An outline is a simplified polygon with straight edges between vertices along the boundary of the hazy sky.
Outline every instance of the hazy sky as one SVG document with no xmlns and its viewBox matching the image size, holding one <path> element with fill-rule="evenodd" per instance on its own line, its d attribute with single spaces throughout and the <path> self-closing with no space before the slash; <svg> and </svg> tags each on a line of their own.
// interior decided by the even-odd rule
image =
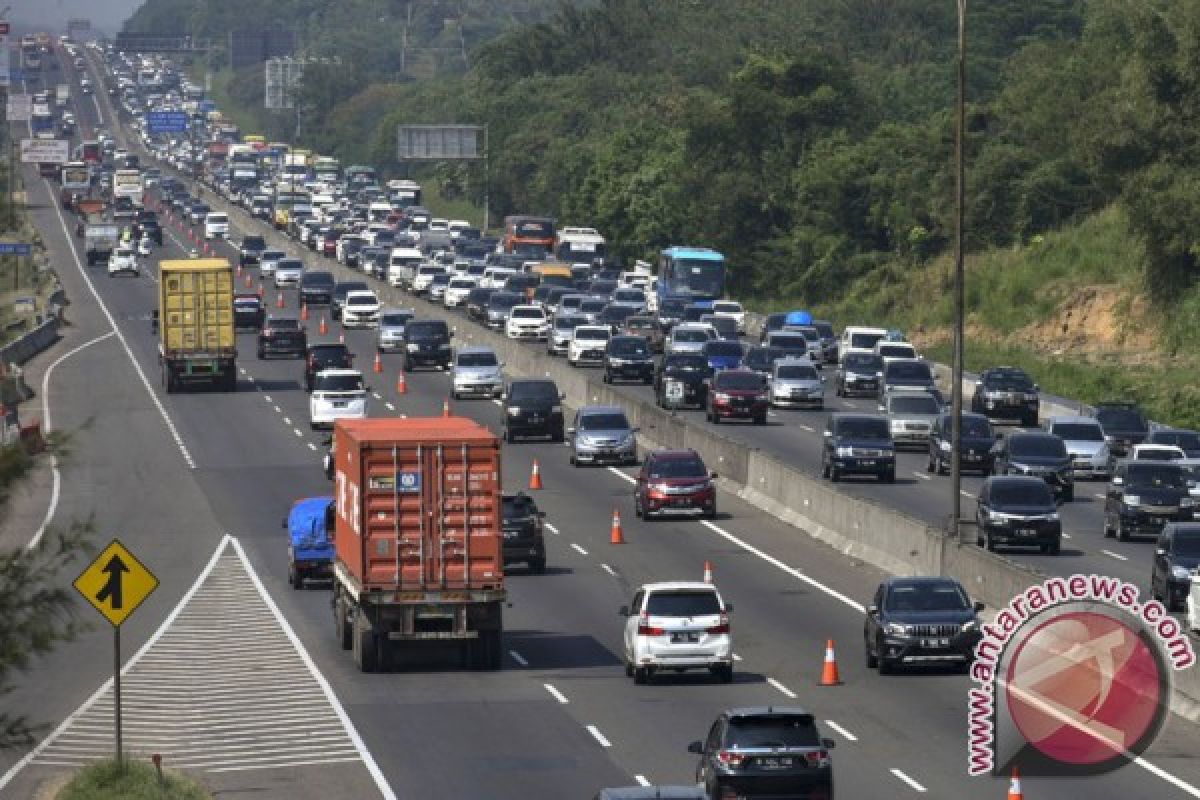
<svg viewBox="0 0 1200 800">
<path fill-rule="evenodd" d="M 86 18 L 91 20 L 93 29 L 98 29 L 109 35 L 118 31 L 123 21 L 131 15 L 134 10 L 142 4 L 142 0 L 0 0 L 0 8 L 11 6 L 8 17 L 13 24 L 14 33 L 29 30 L 46 30 L 57 36 L 65 32 L 66 21 L 71 18 Z"/>
</svg>

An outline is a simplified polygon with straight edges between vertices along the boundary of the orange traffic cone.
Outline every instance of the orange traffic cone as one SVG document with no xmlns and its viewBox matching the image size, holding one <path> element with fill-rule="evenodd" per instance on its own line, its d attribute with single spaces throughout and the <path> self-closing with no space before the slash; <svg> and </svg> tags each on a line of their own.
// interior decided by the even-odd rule
<svg viewBox="0 0 1200 800">
<path fill-rule="evenodd" d="M 714 583 L 714 579 L 713 566 L 711 561 L 706 560 L 704 564 L 702 580 L 706 583 L 710 584 Z"/>
<path fill-rule="evenodd" d="M 824 660 L 822 675 L 818 685 L 823 686 L 835 686 L 843 684 L 840 678 L 835 655 L 834 640 L 830 639 L 827 642 Z"/>
<path fill-rule="evenodd" d="M 328 333 L 328 326 L 325 319 L 324 315 L 322 315 L 319 322 L 319 334 L 324 335 Z"/>
<path fill-rule="evenodd" d="M 532 464 L 532 469 L 529 484 L 529 490 L 539 490 L 543 489 L 543 484 L 540 473 L 539 461 L 535 458 Z"/>
<path fill-rule="evenodd" d="M 309 315 L 308 308 L 306 303 L 302 303 L 300 317 L 302 321 L 306 321 L 309 319 Z"/>
<path fill-rule="evenodd" d="M 442 414 L 443 417 L 450 417 L 451 413 L 450 404 L 448 399 L 445 399 L 443 403 Z"/>
<path fill-rule="evenodd" d="M 373 369 L 375 373 L 379 374 L 383 372 L 383 367 L 380 353 L 376 352 L 374 360 Z"/>
<path fill-rule="evenodd" d="M 396 391 L 398 395 L 404 395 L 408 393 L 406 378 L 404 373 L 402 370 L 398 375 L 396 387 Z"/>
<path fill-rule="evenodd" d="M 283 292 L 277 293 L 276 307 L 280 309 L 285 308 L 285 300 Z"/>
<path fill-rule="evenodd" d="M 610 544 L 621 544 L 625 543 L 620 516 L 619 509 L 614 508 L 611 525 L 610 540 Z"/>
<path fill-rule="evenodd" d="M 1024 797 L 1020 782 L 1018 768 L 1014 766 L 1012 772 L 1010 787 L 1007 796 L 1007 800 L 1024 800 Z"/>
</svg>

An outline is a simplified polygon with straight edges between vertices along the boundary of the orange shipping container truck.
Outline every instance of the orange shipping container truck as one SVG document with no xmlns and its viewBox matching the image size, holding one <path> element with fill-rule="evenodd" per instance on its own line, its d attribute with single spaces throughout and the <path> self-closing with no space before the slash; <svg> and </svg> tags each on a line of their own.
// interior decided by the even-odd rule
<svg viewBox="0 0 1200 800">
<path fill-rule="evenodd" d="M 493 433 L 468 418 L 338 419 L 334 428 L 336 528 L 333 602 L 337 637 L 364 673 L 385 667 L 390 654 L 433 645 L 456 645 L 466 667 L 498 670 L 501 658 L 502 608 L 505 601 L 501 522 L 502 504 L 500 442 Z"/>
</svg>

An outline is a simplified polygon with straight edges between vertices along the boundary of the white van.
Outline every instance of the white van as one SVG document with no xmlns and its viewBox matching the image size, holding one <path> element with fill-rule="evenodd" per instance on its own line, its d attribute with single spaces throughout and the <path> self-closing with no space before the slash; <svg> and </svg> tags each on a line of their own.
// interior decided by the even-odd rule
<svg viewBox="0 0 1200 800">
<path fill-rule="evenodd" d="M 424 256 L 419 249 L 408 247 L 399 247 L 392 250 L 389 258 L 388 275 L 388 284 L 394 287 L 406 287 L 411 285 L 417 270 L 425 261 Z"/>
<path fill-rule="evenodd" d="M 843 362 L 848 353 L 874 354 L 876 343 L 888 336 L 885 328 L 858 326 L 848 326 L 843 329 L 838 350 L 839 362 Z"/>
<path fill-rule="evenodd" d="M 496 267 L 489 267 L 485 269 L 479 284 L 481 288 L 499 289 L 503 287 L 508 278 L 517 273 L 516 270 L 510 268 Z"/>
<path fill-rule="evenodd" d="M 223 212 L 210 212 L 205 216 L 204 223 L 204 238 L 208 240 L 219 238 L 224 239 L 228 239 L 229 235 L 229 219 L 227 214 Z"/>
</svg>

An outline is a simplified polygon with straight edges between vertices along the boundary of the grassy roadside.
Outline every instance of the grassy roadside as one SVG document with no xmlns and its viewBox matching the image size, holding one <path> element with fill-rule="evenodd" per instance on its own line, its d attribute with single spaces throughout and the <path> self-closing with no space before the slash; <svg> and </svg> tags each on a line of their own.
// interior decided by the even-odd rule
<svg viewBox="0 0 1200 800">
<path fill-rule="evenodd" d="M 111 761 L 100 762 L 80 770 L 57 795 L 55 800 L 211 800 L 212 796 L 203 786 L 189 777 L 172 771 L 164 771 L 161 784 L 154 766 L 143 762 L 127 760 L 122 767 Z"/>
</svg>

